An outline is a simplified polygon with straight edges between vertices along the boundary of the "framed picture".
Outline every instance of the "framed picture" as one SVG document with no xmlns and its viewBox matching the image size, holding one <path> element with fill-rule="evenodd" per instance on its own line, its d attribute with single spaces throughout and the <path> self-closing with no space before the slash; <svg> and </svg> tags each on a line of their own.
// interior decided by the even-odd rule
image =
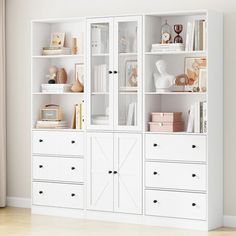
<svg viewBox="0 0 236 236">
<path fill-rule="evenodd" d="M 200 69 L 206 69 L 207 63 L 206 58 L 204 57 L 188 57 L 186 58 L 185 59 L 185 74 L 187 75 L 188 79 L 188 81 L 185 87 L 185 91 L 198 92 L 200 91 L 199 80 Z"/>
<path fill-rule="evenodd" d="M 201 68 L 199 71 L 199 84 L 200 92 L 206 92 L 207 90 L 207 69 L 205 68 Z"/>
<path fill-rule="evenodd" d="M 137 87 L 138 85 L 138 69 L 137 60 L 127 60 L 125 66 L 125 86 L 130 87 Z"/>
<path fill-rule="evenodd" d="M 65 32 L 53 32 L 55 33 L 51 33 L 51 38 L 50 47 L 64 47 L 65 41 Z"/>
<path fill-rule="evenodd" d="M 75 80 L 76 80 L 78 79 L 83 85 L 84 81 L 84 64 L 82 63 L 76 63 L 75 66 Z"/>
</svg>

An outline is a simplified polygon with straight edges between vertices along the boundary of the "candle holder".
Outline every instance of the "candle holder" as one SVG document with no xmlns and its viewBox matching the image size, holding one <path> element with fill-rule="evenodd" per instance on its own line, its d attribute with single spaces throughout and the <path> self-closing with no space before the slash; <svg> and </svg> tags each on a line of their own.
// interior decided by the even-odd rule
<svg viewBox="0 0 236 236">
<path fill-rule="evenodd" d="M 180 35 L 180 33 L 181 33 L 183 29 L 183 25 L 179 24 L 175 24 L 177 25 L 174 25 L 174 30 L 177 35 L 176 35 L 174 39 L 174 43 L 183 43 L 183 39 Z"/>
</svg>

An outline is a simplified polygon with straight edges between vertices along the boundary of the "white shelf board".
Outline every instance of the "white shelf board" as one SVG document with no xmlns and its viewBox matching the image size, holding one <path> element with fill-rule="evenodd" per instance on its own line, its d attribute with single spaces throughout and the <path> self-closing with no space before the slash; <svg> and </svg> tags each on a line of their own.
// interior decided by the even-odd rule
<svg viewBox="0 0 236 236">
<path fill-rule="evenodd" d="M 119 94 L 122 95 L 138 95 L 138 92 L 136 91 L 134 92 L 130 91 L 124 92 L 126 91 L 119 91 Z"/>
<path fill-rule="evenodd" d="M 74 129 L 68 128 L 62 129 L 48 128 L 49 129 L 41 128 L 32 128 L 32 131 L 60 131 L 75 132 L 84 132 L 84 130 L 78 129 Z"/>
<path fill-rule="evenodd" d="M 46 93 L 38 92 L 34 92 L 33 95 L 84 95 L 84 91 L 83 93 L 74 92 L 70 92 L 56 93 L 57 92 L 53 93 L 54 92 Z"/>
<path fill-rule="evenodd" d="M 193 55 L 206 56 L 206 51 L 165 51 L 161 52 L 145 52 L 145 55 Z"/>
<path fill-rule="evenodd" d="M 159 134 L 174 135 L 196 135 L 203 136 L 207 136 L 207 133 L 194 133 L 184 132 L 186 131 L 182 132 L 156 132 L 146 131 L 145 134 Z"/>
<path fill-rule="evenodd" d="M 125 56 L 123 57 L 128 56 L 137 56 L 137 53 L 119 53 L 119 56 Z"/>
<path fill-rule="evenodd" d="M 43 59 L 58 58 L 81 58 L 85 55 L 80 54 L 82 55 L 42 55 L 32 56 L 33 59 Z"/>
<path fill-rule="evenodd" d="M 145 95 L 205 95 L 208 93 L 204 92 L 145 92 Z"/>
<path fill-rule="evenodd" d="M 92 57 L 102 57 L 109 56 L 109 54 L 107 53 L 100 53 L 98 54 L 92 54 Z"/>
<path fill-rule="evenodd" d="M 109 95 L 109 92 L 93 92 L 90 94 L 95 95 Z"/>
</svg>

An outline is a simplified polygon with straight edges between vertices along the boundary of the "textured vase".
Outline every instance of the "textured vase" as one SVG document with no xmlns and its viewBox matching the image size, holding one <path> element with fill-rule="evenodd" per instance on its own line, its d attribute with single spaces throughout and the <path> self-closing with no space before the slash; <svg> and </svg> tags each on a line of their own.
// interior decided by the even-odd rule
<svg viewBox="0 0 236 236">
<path fill-rule="evenodd" d="M 57 83 L 60 84 L 66 84 L 67 82 L 67 74 L 64 68 L 60 68 L 58 69 L 57 78 Z"/>
<path fill-rule="evenodd" d="M 76 79 L 76 80 L 72 86 L 71 89 L 71 91 L 76 92 L 83 92 L 84 88 L 83 83 L 82 85 L 78 79 Z"/>
</svg>

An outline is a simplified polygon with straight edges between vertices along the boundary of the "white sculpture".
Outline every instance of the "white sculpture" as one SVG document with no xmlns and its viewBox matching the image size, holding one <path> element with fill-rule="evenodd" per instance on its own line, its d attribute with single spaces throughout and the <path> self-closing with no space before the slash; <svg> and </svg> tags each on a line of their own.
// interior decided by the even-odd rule
<svg viewBox="0 0 236 236">
<path fill-rule="evenodd" d="M 166 61 L 162 60 L 158 60 L 156 63 L 157 71 L 157 73 L 154 73 L 154 82 L 156 90 L 156 92 L 165 92 L 170 91 L 171 86 L 174 85 L 175 81 L 175 76 L 168 73 L 167 70 L 167 65 Z"/>
</svg>

